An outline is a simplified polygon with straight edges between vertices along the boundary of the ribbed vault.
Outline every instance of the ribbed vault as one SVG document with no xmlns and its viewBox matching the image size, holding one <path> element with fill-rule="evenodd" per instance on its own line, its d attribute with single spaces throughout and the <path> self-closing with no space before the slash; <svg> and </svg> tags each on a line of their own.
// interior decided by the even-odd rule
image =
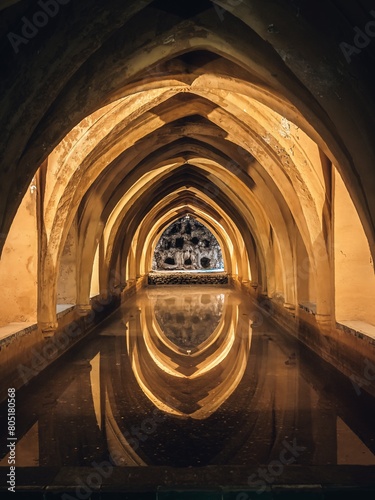
<svg viewBox="0 0 375 500">
<path fill-rule="evenodd" d="M 298 126 L 251 97 L 232 92 L 231 97 L 213 102 L 209 92 L 201 90 L 197 97 L 194 89 L 178 93 L 176 88 L 166 89 L 162 86 L 157 92 L 156 103 L 154 91 L 142 90 L 134 96 L 127 97 L 98 111 L 78 124 L 56 148 L 47 168 L 52 170 L 50 194 L 46 199 L 45 221 L 47 258 L 43 263 L 44 295 L 42 301 L 46 320 L 52 316 L 55 306 L 51 299 L 50 286 L 56 287 L 57 271 L 67 235 L 74 220 L 79 213 L 79 233 L 83 243 L 79 259 L 81 281 L 78 294 L 79 304 L 88 305 L 91 271 L 98 242 L 102 237 L 104 256 L 101 290 L 110 290 L 110 273 L 117 269 L 123 284 L 149 272 L 156 235 L 160 234 L 163 215 L 180 206 L 198 211 L 221 241 L 232 241 L 225 259 L 228 264 L 228 272 L 246 281 L 253 275 L 263 286 L 263 292 L 281 290 L 289 302 L 295 301 L 293 285 L 286 284 L 281 272 L 276 283 L 275 270 L 265 262 L 275 252 L 270 248 L 270 233 L 275 227 L 275 249 L 286 261 L 291 254 L 291 231 L 296 230 L 310 258 L 314 260 L 314 243 L 319 242 L 326 198 L 326 189 L 324 175 L 315 169 L 313 162 L 320 157 L 319 149 Z M 217 221 L 222 221 L 226 229 L 216 230 Z M 326 300 L 321 299 L 322 310 L 329 301 L 329 289 Z M 326 270 L 322 261 L 316 272 Z M 282 268 L 290 268 L 292 264 L 284 262 Z M 148 235 L 147 244 L 142 238 L 143 233 Z"/>
<path fill-rule="evenodd" d="M 60 45 L 66 34 L 63 29 L 54 35 L 54 50 L 41 50 L 30 65 L 30 77 L 35 67 L 47 67 L 47 72 L 24 100 L 23 86 L 24 74 L 15 77 L 16 68 L 30 47 L 26 46 L 7 80 L 13 79 L 13 86 L 8 85 L 4 114 L 10 139 L 3 142 L 7 146 L 6 164 L 17 165 L 18 176 L 25 171 L 29 181 L 35 170 L 72 127 L 104 105 L 129 95 L 139 97 L 138 92 L 163 89 L 161 100 L 177 92 L 209 93 L 213 100 L 229 103 L 228 93 L 256 97 L 309 133 L 326 155 L 338 165 L 344 177 L 352 186 L 353 196 L 369 237 L 373 238 L 372 217 L 366 217 L 373 208 L 370 194 L 373 185 L 360 184 L 354 171 L 372 165 L 373 154 L 364 138 L 360 148 L 352 132 L 370 123 L 369 107 L 363 105 L 357 91 L 352 92 L 352 86 L 342 86 L 343 70 L 333 61 L 342 54 L 338 47 L 312 35 L 312 12 L 306 11 L 306 18 L 295 24 L 295 10 L 286 5 L 273 5 L 271 18 L 270 7 L 261 2 L 228 2 L 199 2 L 177 8 L 162 2 L 130 2 L 125 11 L 121 2 L 110 2 L 104 7 L 86 9 L 86 1 L 74 13 L 77 21 L 73 32 L 69 31 L 70 46 L 64 51 Z M 321 17 L 339 15 L 330 2 Z M 136 114 L 144 112 L 144 102 L 131 116 L 132 128 L 136 128 Z M 278 20 L 277 34 L 271 33 L 267 19 Z M 11 196 L 1 198 L 16 210 L 17 197 Z M 62 7 L 59 15 L 69 17 L 71 6 Z M 214 7 L 220 4 L 224 10 L 225 23 Z M 6 189 L 15 179 L 8 175 L 2 184 Z M 90 30 L 96 33 L 96 43 L 89 37 Z M 21 113 L 25 118 L 22 125 L 17 121 Z M 52 64 L 59 52 L 59 64 Z M 17 134 L 10 133 L 16 123 Z M 9 9 L 9 23 L 14 18 Z M 300 50 L 287 49 L 292 44 Z M 333 100 L 329 94 L 336 92 L 337 96 Z M 342 30 L 349 29 L 343 21 Z M 48 84 L 48 92 L 42 91 Z M 98 30 L 97 19 L 101 24 Z"/>
<path fill-rule="evenodd" d="M 180 1 L 147 0 L 91 2 L 85 0 L 60 6 L 59 15 L 16 53 L 9 53 L 9 45 L 0 48 L 5 60 L 0 123 L 3 132 L 0 206 L 3 256 L 11 254 L 20 212 L 32 204 L 37 224 L 34 258 L 37 262 L 32 297 L 36 301 L 25 308 L 24 316 L 37 321 L 42 332 L 54 332 L 58 327 L 56 305 L 73 303 L 82 312 L 89 310 L 93 294 L 105 299 L 143 280 L 151 270 L 153 252 L 162 232 L 175 219 L 190 213 L 210 229 L 222 247 L 226 271 L 235 282 L 257 289 L 257 293 L 298 310 L 298 305 L 309 304 L 320 324 L 335 325 L 335 257 L 335 217 L 347 199 L 355 216 L 355 231 L 366 243 L 363 254 L 358 251 L 352 261 L 366 263 L 374 257 L 375 181 L 373 170 L 375 151 L 371 138 L 374 122 L 371 68 L 365 75 L 356 60 L 349 68 L 338 42 L 351 33 L 347 7 L 320 0 L 313 8 L 304 3 L 296 15 L 295 2 L 250 0 Z M 32 17 L 33 9 L 15 1 L 4 12 L 4 31 L 20 32 L 20 14 Z M 349 10 L 352 22 L 366 24 L 366 0 Z M 357 59 L 373 62 L 373 46 Z M 330 21 L 339 19 L 338 28 L 332 31 Z M 375 319 L 361 312 L 363 320 Z M 365 295 L 374 288 L 372 280 Z"/>
</svg>

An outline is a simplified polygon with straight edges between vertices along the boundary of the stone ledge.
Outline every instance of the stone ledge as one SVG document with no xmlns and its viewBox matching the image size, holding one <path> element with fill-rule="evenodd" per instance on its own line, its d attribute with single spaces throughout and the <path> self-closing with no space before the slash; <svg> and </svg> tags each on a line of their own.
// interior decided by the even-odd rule
<svg viewBox="0 0 375 500">
<path fill-rule="evenodd" d="M 61 317 L 65 315 L 75 308 L 75 304 L 57 304 L 56 307 L 57 318 Z"/>
<path fill-rule="evenodd" d="M 17 339 L 21 338 L 29 334 L 38 329 L 37 323 L 29 322 L 13 322 L 0 328 L 0 349 L 10 344 Z M 75 305 L 57 305 L 57 319 L 61 318 L 70 312 L 75 309 Z"/>
<path fill-rule="evenodd" d="M 317 311 L 316 308 L 316 304 L 311 302 L 302 302 L 300 303 L 299 304 L 299 308 L 303 310 L 309 314 L 311 314 L 315 316 Z"/>
<path fill-rule="evenodd" d="M 22 322 L 16 323 L 10 323 L 5 326 L 0 328 L 0 349 L 8 345 L 17 339 L 27 335 L 33 331 L 37 329 L 37 324 L 30 322 Z"/>
<path fill-rule="evenodd" d="M 358 338 L 363 339 L 370 339 L 370 343 L 375 343 L 375 326 L 365 322 L 361 321 L 356 321 L 348 321 L 336 322 L 336 327 L 340 330 L 344 331 L 346 333 L 353 335 Z"/>
</svg>

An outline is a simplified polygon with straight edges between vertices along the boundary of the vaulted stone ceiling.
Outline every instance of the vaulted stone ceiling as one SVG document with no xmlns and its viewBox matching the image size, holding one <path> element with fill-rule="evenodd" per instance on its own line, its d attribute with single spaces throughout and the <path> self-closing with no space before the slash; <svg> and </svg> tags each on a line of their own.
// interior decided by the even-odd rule
<svg viewBox="0 0 375 500">
<path fill-rule="evenodd" d="M 19 202 L 36 169 L 71 129 L 91 114 L 121 99 L 127 100 L 126 110 L 134 99 L 130 128 L 137 124 L 138 137 L 128 138 L 125 119 L 98 142 L 96 154 L 109 148 L 110 143 L 121 136 L 145 153 L 146 161 L 175 146 L 181 156 L 198 145 L 222 156 L 221 163 L 236 143 L 234 139 L 240 129 L 259 141 L 262 130 L 254 130 L 258 121 L 253 115 L 253 109 L 259 102 L 277 111 L 309 133 L 328 157 L 340 166 L 345 179 L 351 184 L 354 198 L 363 218 L 368 235 L 373 240 L 374 202 L 374 176 L 370 175 L 374 162 L 373 146 L 364 132 L 373 129 L 373 80 L 374 46 L 367 47 L 348 64 L 340 47 L 341 41 L 353 41 L 353 26 L 363 27 L 370 20 L 371 2 L 318 2 L 294 1 L 272 2 L 231 0 L 215 2 L 203 1 L 134 1 L 122 1 L 90 2 L 60 2 L 58 13 L 30 39 L 18 45 L 16 54 L 7 36 L 10 32 L 22 36 L 22 16 L 31 21 L 41 6 L 27 2 L 1 2 L 6 9 L 2 13 L 2 37 L 1 56 L 3 71 L 1 98 L 2 161 L 1 198 L 2 228 L 6 232 Z M 180 139 L 183 144 L 173 144 Z"/>
</svg>

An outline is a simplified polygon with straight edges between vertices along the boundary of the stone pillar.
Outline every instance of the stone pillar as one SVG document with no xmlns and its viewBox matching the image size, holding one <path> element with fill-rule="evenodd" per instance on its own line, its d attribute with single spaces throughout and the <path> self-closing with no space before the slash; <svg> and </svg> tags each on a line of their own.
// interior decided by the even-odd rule
<svg viewBox="0 0 375 500">
<path fill-rule="evenodd" d="M 80 304 L 75 307 L 77 307 L 77 311 L 80 316 L 85 316 L 89 315 L 92 310 L 92 306 L 89 302 L 89 304 Z"/>
<path fill-rule="evenodd" d="M 58 328 L 58 322 L 56 321 L 53 321 L 49 322 L 38 322 L 38 324 L 39 328 L 42 333 L 43 337 L 46 339 L 50 338 L 54 336 Z"/>
</svg>

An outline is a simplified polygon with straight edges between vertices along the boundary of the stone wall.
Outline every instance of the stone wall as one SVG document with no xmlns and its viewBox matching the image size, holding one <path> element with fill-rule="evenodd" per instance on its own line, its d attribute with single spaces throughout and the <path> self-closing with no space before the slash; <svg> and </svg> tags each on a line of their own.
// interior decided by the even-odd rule
<svg viewBox="0 0 375 500">
<path fill-rule="evenodd" d="M 169 226 L 163 233 L 156 247 L 153 262 L 153 270 L 192 270 L 203 269 L 207 270 L 224 269 L 223 257 L 220 246 L 214 235 L 202 224 L 189 215 L 179 219 Z"/>
<path fill-rule="evenodd" d="M 221 273 L 209 273 L 209 274 L 173 272 L 164 273 L 153 272 L 148 275 L 148 285 L 198 285 L 196 284 L 205 285 L 223 285 L 231 283 L 227 274 Z"/>
</svg>

